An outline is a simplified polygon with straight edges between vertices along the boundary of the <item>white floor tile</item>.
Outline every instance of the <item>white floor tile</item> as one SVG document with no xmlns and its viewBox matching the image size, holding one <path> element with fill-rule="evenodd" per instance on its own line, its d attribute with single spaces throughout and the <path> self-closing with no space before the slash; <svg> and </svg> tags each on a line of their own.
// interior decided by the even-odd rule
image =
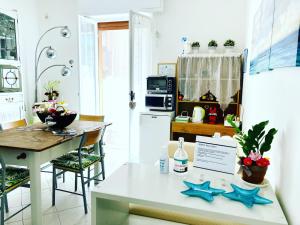
<svg viewBox="0 0 300 225">
<path fill-rule="evenodd" d="M 11 207 L 9 208 L 9 212 L 7 213 L 5 213 L 5 218 L 7 218 L 12 215 L 16 212 L 22 208 L 22 206 L 17 206 L 19 207 Z M 18 221 L 22 220 L 22 212 L 19 213 L 7 221 L 9 223 Z"/>
<path fill-rule="evenodd" d="M 52 207 L 52 173 L 41 173 L 42 191 L 42 205 L 44 225 L 91 225 L 90 216 L 91 209 L 90 206 L 90 190 L 94 185 L 93 180 L 90 188 L 86 186 L 86 191 L 88 207 L 88 215 L 84 214 L 83 200 L 82 196 L 56 191 L 56 203 L 55 207 Z M 23 206 L 30 203 L 30 188 L 20 188 L 9 193 L 8 197 L 10 212 L 6 215 L 10 215 Z M 106 147 L 106 156 L 105 160 L 106 178 L 114 172 L 121 165 L 126 162 L 126 160 L 123 153 L 118 150 L 110 150 Z M 5 223 L 5 225 L 31 225 L 31 208 L 29 207 Z M 58 187 L 64 189 L 71 191 L 74 191 L 74 173 L 66 172 L 66 180 L 64 184 L 61 176 L 58 180 Z M 81 185 L 80 178 L 78 178 L 78 192 L 81 193 Z M 51 166 L 46 170 L 52 171 Z M 164 225 L 170 225 L 168 223 Z"/>
<path fill-rule="evenodd" d="M 86 214 L 84 214 L 84 212 L 83 205 L 82 207 L 78 207 L 76 208 L 70 209 L 60 212 L 58 212 L 59 217 L 62 225 L 90 225 L 91 223 L 90 216 L 91 218 L 90 213 Z"/>
<path fill-rule="evenodd" d="M 8 221 L 4 223 L 6 224 L 4 225 L 23 225 L 23 221 L 12 222 Z"/>
<path fill-rule="evenodd" d="M 44 215 L 42 219 L 43 219 L 43 224 L 48 225 L 61 225 L 61 223 L 58 215 L 56 214 L 51 214 L 47 215 Z M 24 219 L 23 221 L 23 225 L 31 225 L 31 219 Z"/>
</svg>

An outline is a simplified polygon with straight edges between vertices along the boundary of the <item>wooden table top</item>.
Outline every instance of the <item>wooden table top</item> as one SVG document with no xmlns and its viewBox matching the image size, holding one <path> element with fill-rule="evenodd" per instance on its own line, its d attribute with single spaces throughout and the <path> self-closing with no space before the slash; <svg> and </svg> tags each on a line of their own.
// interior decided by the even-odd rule
<svg viewBox="0 0 300 225">
<path fill-rule="evenodd" d="M 19 129 L 11 129 L 0 132 L 0 152 L 2 147 L 6 147 L 17 150 L 21 149 L 30 151 L 34 151 L 38 152 L 46 150 L 61 143 L 68 141 L 75 137 L 82 135 L 84 130 L 91 130 L 108 125 L 110 123 L 101 122 L 85 121 L 81 121 L 77 120 L 72 123 L 68 128 L 77 130 L 77 134 L 74 136 L 59 136 L 53 135 L 51 131 L 36 130 L 40 128 L 45 128 L 45 125 L 39 123 L 31 126 L 23 130 Z"/>
</svg>

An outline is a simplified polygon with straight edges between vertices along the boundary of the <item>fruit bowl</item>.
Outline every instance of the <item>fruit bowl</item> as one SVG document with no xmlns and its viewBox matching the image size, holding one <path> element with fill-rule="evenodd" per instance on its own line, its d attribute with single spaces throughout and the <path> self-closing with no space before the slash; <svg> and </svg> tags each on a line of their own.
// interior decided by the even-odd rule
<svg viewBox="0 0 300 225">
<path fill-rule="evenodd" d="M 53 124 L 51 127 L 51 128 L 56 129 L 63 129 L 71 124 L 75 119 L 77 115 L 75 112 L 71 113 L 65 114 L 57 112 L 58 113 L 56 113 L 37 112 L 37 116 L 38 116 L 42 123 L 46 123 L 46 117 L 48 122 L 49 121 L 53 122 Z"/>
</svg>

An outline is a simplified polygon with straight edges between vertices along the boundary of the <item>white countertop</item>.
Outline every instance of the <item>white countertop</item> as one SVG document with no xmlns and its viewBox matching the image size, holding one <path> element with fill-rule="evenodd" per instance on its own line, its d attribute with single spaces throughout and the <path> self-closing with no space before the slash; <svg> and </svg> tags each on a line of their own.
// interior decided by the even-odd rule
<svg viewBox="0 0 300 225">
<path fill-rule="evenodd" d="M 275 202 L 269 205 L 254 205 L 252 209 L 247 208 L 241 203 L 229 200 L 222 196 L 216 196 L 212 204 L 201 199 L 193 197 L 188 197 L 179 193 L 187 188 L 182 181 L 185 180 L 196 183 L 200 183 L 209 180 L 211 181 L 211 186 L 215 188 L 222 188 L 228 191 L 232 191 L 230 184 L 232 182 L 242 187 L 252 189 L 247 186 L 236 176 L 195 168 L 190 166 L 188 175 L 178 176 L 172 172 L 169 174 L 159 174 L 159 168 L 154 166 L 128 163 L 123 165 L 108 178 L 92 190 L 92 198 L 101 198 L 120 201 L 124 201 L 139 204 L 187 213 L 201 215 L 210 218 L 233 221 L 248 224 L 278 224 L 288 224 L 273 191 L 270 185 L 260 190 L 259 195 Z"/>
</svg>

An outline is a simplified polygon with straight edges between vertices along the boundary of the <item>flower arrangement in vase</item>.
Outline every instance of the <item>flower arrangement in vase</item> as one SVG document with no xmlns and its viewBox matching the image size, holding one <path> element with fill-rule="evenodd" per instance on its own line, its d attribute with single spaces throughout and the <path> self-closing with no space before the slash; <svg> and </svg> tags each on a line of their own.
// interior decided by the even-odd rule
<svg viewBox="0 0 300 225">
<path fill-rule="evenodd" d="M 230 125 L 234 128 L 237 134 L 236 138 L 242 149 L 245 156 L 240 157 L 240 162 L 242 170 L 242 179 L 247 182 L 255 184 L 259 184 L 263 182 L 265 175 L 270 164 L 269 159 L 263 156 L 265 152 L 269 151 L 271 148 L 271 143 L 273 142 L 274 136 L 277 132 L 276 128 L 271 128 L 267 133 L 266 129 L 265 129 L 269 122 L 270 121 L 264 121 L 252 126 L 252 129 L 249 129 L 246 133 L 241 131 L 239 127 L 237 126 L 233 120 L 234 116 L 227 116 L 227 120 Z"/>
<path fill-rule="evenodd" d="M 56 100 L 58 98 L 59 94 L 58 90 L 60 83 L 60 81 L 59 80 L 55 80 L 53 81 L 48 81 L 44 86 L 45 91 L 45 95 L 48 97 L 48 101 L 52 100 Z"/>
<path fill-rule="evenodd" d="M 40 103 L 38 103 L 33 106 L 33 110 L 37 115 L 41 121 L 41 122 L 46 124 L 50 126 L 54 129 L 62 129 L 71 124 L 75 119 L 77 115 L 77 113 L 73 111 L 68 110 L 67 108 L 67 104 L 63 102 L 59 102 L 55 100 L 49 100 L 51 101 Z"/>
</svg>

